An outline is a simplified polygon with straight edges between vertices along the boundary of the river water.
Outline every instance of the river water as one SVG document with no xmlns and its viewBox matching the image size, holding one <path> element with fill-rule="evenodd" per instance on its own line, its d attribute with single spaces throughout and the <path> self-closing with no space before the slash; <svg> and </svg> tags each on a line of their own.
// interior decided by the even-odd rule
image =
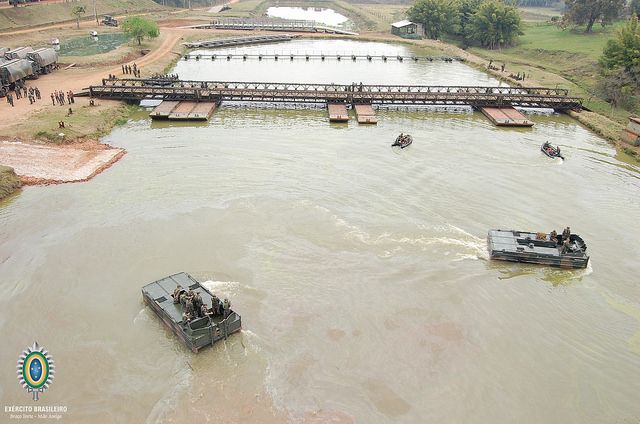
<svg viewBox="0 0 640 424">
<path fill-rule="evenodd" d="M 344 24 L 348 21 L 348 18 L 336 12 L 332 9 L 311 7 L 269 7 L 266 12 L 269 17 L 281 18 L 291 20 L 306 20 L 332 26 L 340 26 Z"/>
<path fill-rule="evenodd" d="M 502 423 L 632 423 L 639 418 L 638 385 L 640 378 L 640 289 L 638 285 L 640 169 L 616 159 L 614 150 L 603 140 L 564 115 L 530 115 L 537 125 L 525 130 L 497 129 L 479 114 L 468 111 L 380 110 L 378 126 L 329 125 L 324 109 L 223 107 L 204 125 L 153 123 L 145 115 L 113 131 L 104 141 L 129 151 L 119 163 L 87 183 L 28 188 L 0 205 L 0 404 L 30 404 L 30 396 L 18 385 L 14 367 L 21 351 L 36 340 L 50 351 L 56 363 L 55 380 L 40 402 L 68 406 L 65 422 L 109 422 Z M 180 62 L 174 71 L 187 78 L 450 84 L 499 84 L 487 75 L 459 63 L 255 61 Z M 243 319 L 243 331 L 195 356 L 186 350 L 143 303 L 140 290 L 144 284 L 184 269 L 221 296 L 228 296 Z M 488 261 L 485 237 L 490 227 L 559 232 L 566 224 L 586 239 L 592 259 L 587 270 L 566 270 Z M 297 50 L 406 51 L 404 46 L 303 41 L 287 45 Z M 551 161 L 538 150 L 545 139 L 561 145 L 566 162 Z M 412 133 L 415 143 L 403 151 L 389 148 L 399 132 Z"/>
</svg>

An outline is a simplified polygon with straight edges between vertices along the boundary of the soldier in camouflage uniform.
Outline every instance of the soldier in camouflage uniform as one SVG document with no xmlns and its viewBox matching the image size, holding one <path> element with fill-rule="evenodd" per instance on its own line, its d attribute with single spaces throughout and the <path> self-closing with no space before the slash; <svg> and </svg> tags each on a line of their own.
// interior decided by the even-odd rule
<svg viewBox="0 0 640 424">
<path fill-rule="evenodd" d="M 175 303 L 179 303 L 180 299 L 180 294 L 182 290 L 182 289 L 181 285 L 178 285 L 174 291 L 173 296 L 173 302 Z"/>
<path fill-rule="evenodd" d="M 212 296 L 212 311 L 214 316 L 220 315 L 220 301 L 218 297 L 214 294 Z"/>
<path fill-rule="evenodd" d="M 194 307 L 198 314 L 200 314 L 203 303 L 202 298 L 199 293 L 196 292 L 193 298 Z"/>
<path fill-rule="evenodd" d="M 230 312 L 230 308 L 231 306 L 230 302 L 226 297 L 223 302 L 223 308 L 224 312 L 223 317 L 226 319 L 228 316 Z"/>
<path fill-rule="evenodd" d="M 186 312 L 192 316 L 193 317 L 195 316 L 195 312 L 193 303 L 192 298 L 188 297 L 187 296 L 185 307 Z"/>
<path fill-rule="evenodd" d="M 208 308 L 206 304 L 202 304 L 200 308 L 200 312 L 202 317 L 206 317 L 210 315 Z"/>
</svg>

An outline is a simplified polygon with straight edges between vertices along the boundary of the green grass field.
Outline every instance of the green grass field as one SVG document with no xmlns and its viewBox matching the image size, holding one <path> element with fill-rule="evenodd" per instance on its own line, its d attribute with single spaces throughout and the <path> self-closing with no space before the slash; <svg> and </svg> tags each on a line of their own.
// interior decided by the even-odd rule
<svg viewBox="0 0 640 424">
<path fill-rule="evenodd" d="M 555 16 L 562 16 L 562 10 L 554 8 L 532 7 L 518 7 L 522 20 L 528 22 L 545 22 L 550 21 L 551 18 Z"/>
<path fill-rule="evenodd" d="M 504 49 L 491 51 L 476 47 L 469 49 L 475 54 L 498 63 L 507 63 L 507 72 L 525 72 L 533 78 L 547 86 L 554 87 L 568 88 L 572 94 L 583 97 L 587 107 L 597 112 L 610 117 L 622 124 L 626 123 L 629 112 L 621 109 L 612 110 L 610 105 L 598 97 L 596 87 L 600 77 L 598 62 L 607 41 L 615 36 L 616 30 L 625 23 L 621 22 L 604 28 L 597 26 L 592 34 L 585 34 L 583 28 L 562 30 L 549 23 L 537 23 L 527 22 L 517 45 Z"/>
<path fill-rule="evenodd" d="M 73 2 L 63 3 L 43 4 L 33 3 L 26 6 L 0 9 L 0 31 L 4 31 L 54 23 L 75 20 L 75 16 L 71 14 L 72 8 L 77 5 L 81 5 L 85 7 L 86 12 L 85 17 L 89 18 L 93 16 L 93 0 L 78 0 Z M 106 15 L 122 15 L 127 13 L 160 10 L 167 9 L 151 0 L 101 0 L 96 2 L 98 16 Z"/>
<path fill-rule="evenodd" d="M 599 57 L 608 40 L 615 36 L 616 30 L 623 25 L 622 21 L 606 27 L 595 27 L 593 33 L 589 34 L 585 34 L 582 28 L 575 30 L 568 29 L 563 30 L 547 22 L 539 23 L 531 23 L 529 22 L 525 24 L 524 34 L 520 37 L 517 49 L 526 50 L 535 50 L 562 51 L 573 54 L 577 53 L 582 54 L 593 60 L 597 60 Z"/>
</svg>

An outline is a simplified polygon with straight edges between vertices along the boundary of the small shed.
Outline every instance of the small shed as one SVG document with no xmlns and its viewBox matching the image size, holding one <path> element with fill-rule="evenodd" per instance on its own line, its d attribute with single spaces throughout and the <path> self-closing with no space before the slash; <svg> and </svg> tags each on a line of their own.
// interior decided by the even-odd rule
<svg viewBox="0 0 640 424">
<path fill-rule="evenodd" d="M 391 24 L 391 30 L 392 34 L 397 35 L 404 38 L 421 38 L 423 35 L 423 29 L 422 25 L 418 23 L 414 23 L 408 20 L 405 20 L 397 22 Z"/>
<path fill-rule="evenodd" d="M 636 146 L 640 146 L 640 117 L 629 116 L 629 122 L 626 128 L 621 132 L 621 136 L 622 140 L 629 144 Z"/>
</svg>

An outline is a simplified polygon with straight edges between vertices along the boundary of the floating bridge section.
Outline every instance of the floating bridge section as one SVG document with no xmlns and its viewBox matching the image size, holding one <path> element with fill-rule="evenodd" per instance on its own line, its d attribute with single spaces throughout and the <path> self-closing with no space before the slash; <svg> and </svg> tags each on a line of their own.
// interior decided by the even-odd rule
<svg viewBox="0 0 640 424">
<path fill-rule="evenodd" d="M 182 44 L 189 48 L 210 48 L 233 47 L 243 45 L 249 45 L 265 43 L 281 42 L 290 41 L 300 36 L 298 35 L 281 34 L 283 35 L 267 35 L 251 36 L 237 37 L 223 38 L 208 40 L 204 40 L 192 42 L 186 42 Z"/>
<path fill-rule="evenodd" d="M 144 79 L 102 79 L 102 85 L 91 86 L 82 94 L 98 98 L 128 100 L 157 99 L 175 101 L 216 102 L 224 101 L 307 103 L 379 104 L 430 105 L 444 106 L 501 107 L 550 108 L 556 110 L 582 109 L 582 99 L 569 96 L 566 89 L 534 87 L 441 86 L 393 85 L 331 84 L 206 81 L 168 81 L 163 85 L 155 85 Z"/>
<path fill-rule="evenodd" d="M 185 28 L 204 29 L 246 30 L 280 31 L 299 32 L 320 32 L 347 35 L 358 35 L 358 33 L 335 27 L 319 24 L 313 21 L 301 20 L 284 20 L 268 18 L 228 18 L 224 19 L 217 19 L 212 21 L 208 24 L 193 25 Z"/>
<path fill-rule="evenodd" d="M 284 60 L 288 59 L 292 62 L 294 59 L 317 60 L 324 61 L 330 59 L 339 61 L 344 60 L 359 61 L 366 60 L 370 62 L 375 61 L 394 61 L 401 62 L 405 61 L 422 62 L 431 62 L 435 61 L 452 62 L 456 61 L 463 62 L 464 58 L 445 56 L 418 56 L 414 55 L 410 56 L 397 54 L 381 54 L 329 53 L 270 53 L 266 52 L 252 53 L 240 53 L 227 52 L 223 53 L 191 53 L 184 55 L 183 60 L 193 59 L 198 60 L 212 60 L 253 59 L 264 60 L 262 59 Z"/>
</svg>

